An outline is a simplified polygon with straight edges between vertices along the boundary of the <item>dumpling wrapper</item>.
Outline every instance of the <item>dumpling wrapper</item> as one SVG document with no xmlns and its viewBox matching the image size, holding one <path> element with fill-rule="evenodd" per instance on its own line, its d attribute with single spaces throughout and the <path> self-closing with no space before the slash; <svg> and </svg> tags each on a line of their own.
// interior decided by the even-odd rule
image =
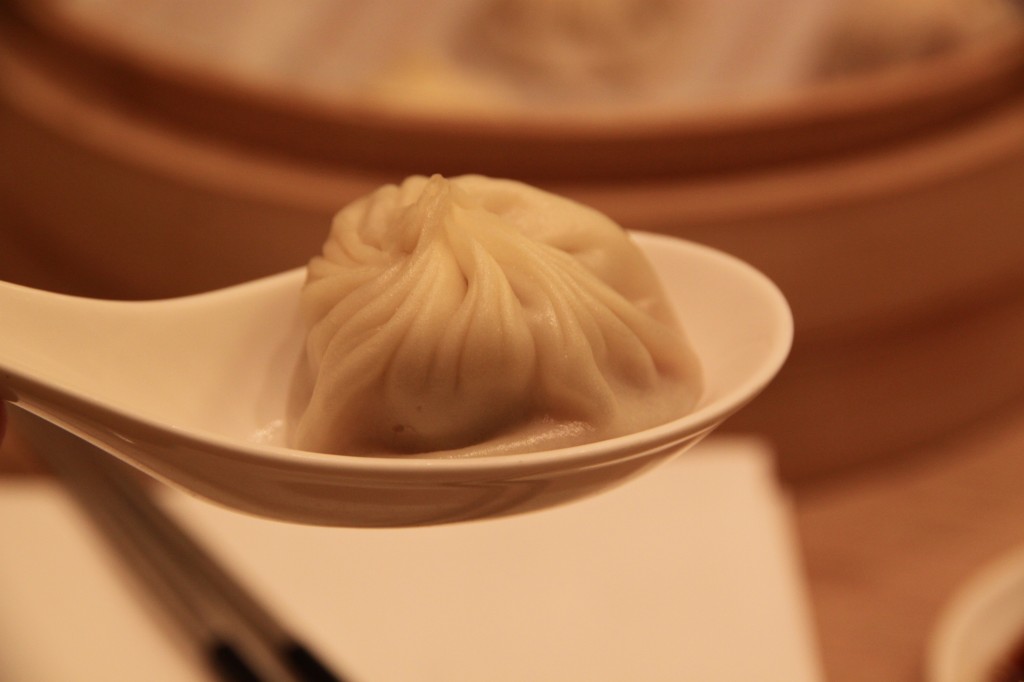
<svg viewBox="0 0 1024 682">
<path fill-rule="evenodd" d="M 307 356 L 311 392 L 293 433 L 293 445 L 304 450 L 352 455 L 401 455 L 460 456 L 537 451 L 580 444 L 635 432 L 684 415 L 697 401 L 701 388 L 700 369 L 649 262 L 621 227 L 595 210 L 518 182 L 470 175 L 453 178 L 413 176 L 355 201 L 336 215 L 322 255 L 312 259 L 300 301 L 308 327 Z"/>
</svg>

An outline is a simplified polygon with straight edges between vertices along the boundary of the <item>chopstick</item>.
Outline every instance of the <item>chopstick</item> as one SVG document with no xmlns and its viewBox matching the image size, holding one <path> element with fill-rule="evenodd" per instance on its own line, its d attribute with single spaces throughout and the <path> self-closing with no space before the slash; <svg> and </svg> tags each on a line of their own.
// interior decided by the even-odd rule
<svg viewBox="0 0 1024 682">
<path fill-rule="evenodd" d="M 152 500 L 125 465 L 72 435 L 67 435 L 65 447 L 39 448 L 38 455 L 64 484 L 98 528 L 205 659 L 214 674 L 224 682 L 345 682 L 344 678 L 328 669 L 306 645 L 291 634 L 190 536 Z"/>
</svg>

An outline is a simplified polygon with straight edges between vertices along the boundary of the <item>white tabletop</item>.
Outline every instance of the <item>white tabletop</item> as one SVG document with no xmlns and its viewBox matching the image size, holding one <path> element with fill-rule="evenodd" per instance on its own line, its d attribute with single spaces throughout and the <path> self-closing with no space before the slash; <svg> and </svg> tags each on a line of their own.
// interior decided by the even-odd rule
<svg viewBox="0 0 1024 682">
<path fill-rule="evenodd" d="M 820 682 L 821 675 L 788 502 L 775 483 L 770 450 L 757 440 L 722 438 L 707 441 L 685 456 L 610 493 L 557 509 L 511 518 L 421 529 L 359 530 L 296 526 L 249 517 L 167 490 L 162 501 L 251 588 L 325 658 L 361 682 L 642 680 Z M 0 679 L 33 682 L 146 680 L 157 682 L 205 680 L 201 668 L 58 487 L 41 477 L 0 480 Z"/>
</svg>

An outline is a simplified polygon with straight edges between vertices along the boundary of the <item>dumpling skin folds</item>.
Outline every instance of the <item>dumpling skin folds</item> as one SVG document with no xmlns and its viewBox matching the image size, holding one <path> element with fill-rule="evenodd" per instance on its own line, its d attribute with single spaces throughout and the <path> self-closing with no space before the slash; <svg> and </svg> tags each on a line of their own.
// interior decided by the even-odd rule
<svg viewBox="0 0 1024 682">
<path fill-rule="evenodd" d="M 414 176 L 355 201 L 336 215 L 322 254 L 312 259 L 300 300 L 307 327 L 307 363 L 311 390 L 293 433 L 293 445 L 304 450 L 354 455 L 405 455 L 462 456 L 533 451 L 568 446 L 631 433 L 681 416 L 693 407 L 700 394 L 700 368 L 645 257 L 622 228 L 595 210 L 521 183 L 478 176 L 452 178 Z"/>
</svg>

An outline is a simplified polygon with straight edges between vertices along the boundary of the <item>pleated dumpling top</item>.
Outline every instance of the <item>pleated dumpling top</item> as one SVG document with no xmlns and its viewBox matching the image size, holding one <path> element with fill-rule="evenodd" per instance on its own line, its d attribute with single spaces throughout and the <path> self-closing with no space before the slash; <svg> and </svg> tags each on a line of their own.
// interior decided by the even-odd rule
<svg viewBox="0 0 1024 682">
<path fill-rule="evenodd" d="M 594 209 L 518 182 L 470 175 L 453 178 L 412 176 L 398 185 L 386 185 L 338 212 L 321 255 L 311 260 L 301 302 L 307 326 L 308 401 L 292 431 L 293 446 L 306 450 L 351 455 L 466 456 L 546 450 L 615 437 L 663 423 L 688 413 L 701 395 L 700 366 L 647 259 L 625 230 Z"/>
</svg>

